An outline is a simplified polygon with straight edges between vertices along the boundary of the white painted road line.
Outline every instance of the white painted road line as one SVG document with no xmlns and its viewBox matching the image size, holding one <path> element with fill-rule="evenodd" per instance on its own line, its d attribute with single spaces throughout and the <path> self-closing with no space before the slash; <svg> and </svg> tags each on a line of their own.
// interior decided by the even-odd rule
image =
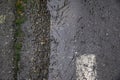
<svg viewBox="0 0 120 80">
<path fill-rule="evenodd" d="M 6 16 L 4 15 L 0 15 L 0 24 L 3 24 L 5 21 Z"/>
<path fill-rule="evenodd" d="M 81 56 L 76 58 L 76 69 L 77 67 L 76 72 L 77 80 L 98 80 L 96 78 L 97 74 L 96 69 L 97 65 L 96 67 L 96 56 L 93 54 L 83 54 L 85 55 L 81 55 Z"/>
</svg>

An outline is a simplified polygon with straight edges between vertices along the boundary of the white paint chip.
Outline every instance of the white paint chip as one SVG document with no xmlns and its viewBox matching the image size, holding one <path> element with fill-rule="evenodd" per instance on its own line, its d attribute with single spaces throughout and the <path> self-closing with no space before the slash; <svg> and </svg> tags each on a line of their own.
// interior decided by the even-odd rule
<svg viewBox="0 0 120 80">
<path fill-rule="evenodd" d="M 96 58 L 94 54 L 85 54 L 83 55 L 82 55 L 76 59 L 76 69 L 77 67 L 76 72 L 77 80 L 97 80 L 96 77 L 97 76 L 96 69 Z"/>
<path fill-rule="evenodd" d="M 0 24 L 3 24 L 5 21 L 6 15 L 0 15 Z"/>
</svg>

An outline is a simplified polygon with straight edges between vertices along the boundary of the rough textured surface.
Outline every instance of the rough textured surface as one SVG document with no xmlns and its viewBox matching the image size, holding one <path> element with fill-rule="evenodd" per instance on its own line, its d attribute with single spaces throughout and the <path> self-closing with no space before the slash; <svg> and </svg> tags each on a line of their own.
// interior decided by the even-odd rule
<svg viewBox="0 0 120 80">
<path fill-rule="evenodd" d="M 13 7 L 14 3 L 11 1 L 15 1 L 13 0 L 8 0 L 10 1 L 4 0 L 0 0 L 0 80 L 13 80 L 13 61 L 12 63 L 13 55 L 13 43 L 12 45 L 13 41 L 13 22 L 15 18 L 14 15 L 13 11 Z"/>
<path fill-rule="evenodd" d="M 80 17 L 78 12 L 76 8 L 80 6 L 78 4 L 76 7 L 76 0 L 75 1 L 71 0 L 55 0 L 57 1 L 51 0 L 52 1 L 48 2 L 48 7 L 50 11 L 51 15 L 51 40 L 52 38 L 51 47 L 51 52 L 50 61 L 49 76 L 49 80 L 75 80 L 76 76 L 75 73 L 76 75 L 75 58 L 76 58 L 75 55 L 75 38 L 74 38 L 76 30 L 77 19 Z"/>
<path fill-rule="evenodd" d="M 78 24 L 76 36 L 77 41 L 76 43 L 77 49 L 76 49 L 78 53 L 77 55 L 88 54 L 94 54 L 96 55 L 97 71 L 97 79 L 100 80 L 116 80 L 116 79 L 119 75 L 120 67 L 117 66 L 120 66 L 120 58 L 119 60 L 120 52 L 120 31 L 120 23 L 119 21 L 120 17 L 119 13 L 120 14 L 119 6 L 117 4 L 115 0 L 81 0 L 80 3 L 83 7 L 81 7 L 82 17 L 83 17 L 79 23 Z"/>
<path fill-rule="evenodd" d="M 119 78 L 120 68 L 120 48 L 120 26 L 120 14 L 120 1 L 118 0 L 68 0 L 59 0 L 53 1 L 55 0 L 51 0 L 48 2 L 48 6 L 52 16 L 51 17 L 51 39 L 52 37 L 51 48 L 50 67 L 49 80 L 77 80 L 74 78 L 77 78 L 75 74 L 76 73 L 75 60 L 76 58 L 86 54 L 86 55 L 93 54 L 96 56 L 96 62 L 97 80 L 116 80 L 118 76 Z"/>
<path fill-rule="evenodd" d="M 76 58 L 76 75 L 77 79 L 75 80 L 85 80 L 83 79 L 90 80 L 96 80 L 97 78 L 96 65 L 96 56 L 93 54 L 85 54 L 81 56 Z"/>
<path fill-rule="evenodd" d="M 28 19 L 22 26 L 23 30 L 25 34 L 23 45 L 22 51 L 21 54 L 20 69 L 20 73 L 18 77 L 18 80 L 47 80 L 48 76 L 49 61 L 50 47 L 50 35 L 49 37 L 50 31 L 50 15 L 47 9 L 46 2 L 48 1 L 44 0 L 30 0 L 27 4 L 26 15 L 28 18 Z"/>
<path fill-rule="evenodd" d="M 27 5 L 25 5 L 25 14 L 27 18 L 25 22 L 21 27 L 24 33 L 24 39 L 22 48 L 20 56 L 21 56 L 20 63 L 18 63 L 20 68 L 18 74 L 17 79 L 20 80 L 80 80 L 120 80 L 120 23 L 120 0 L 28 0 Z M 14 72 L 13 69 L 13 41 L 14 43 L 13 34 L 14 29 L 13 25 L 16 23 L 13 23 L 14 19 L 15 19 L 13 11 L 14 5 L 15 0 L 0 0 L 0 80 L 14 80 L 13 77 Z M 49 42 L 51 37 L 51 43 Z M 51 51 L 50 49 L 51 46 Z"/>
</svg>

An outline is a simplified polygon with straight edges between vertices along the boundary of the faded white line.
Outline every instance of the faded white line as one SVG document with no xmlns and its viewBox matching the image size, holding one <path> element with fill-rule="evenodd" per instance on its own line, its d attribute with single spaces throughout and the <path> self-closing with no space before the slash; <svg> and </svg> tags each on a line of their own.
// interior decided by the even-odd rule
<svg viewBox="0 0 120 80">
<path fill-rule="evenodd" d="M 6 15 L 0 15 L 0 24 L 3 24 L 5 21 Z"/>
<path fill-rule="evenodd" d="M 76 72 L 77 80 L 98 80 L 96 78 L 97 74 L 96 69 L 96 56 L 93 54 L 83 54 L 85 55 L 81 55 L 81 56 L 76 58 L 76 69 L 77 67 Z"/>
</svg>

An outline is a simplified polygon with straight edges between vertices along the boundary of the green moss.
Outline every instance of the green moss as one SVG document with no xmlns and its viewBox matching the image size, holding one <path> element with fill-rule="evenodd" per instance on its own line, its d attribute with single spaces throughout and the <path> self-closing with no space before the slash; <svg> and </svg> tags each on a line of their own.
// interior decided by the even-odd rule
<svg viewBox="0 0 120 80">
<path fill-rule="evenodd" d="M 18 63 L 20 59 L 20 52 L 22 47 L 22 43 L 20 42 L 16 42 L 14 46 L 15 50 L 15 60 L 14 58 L 16 65 L 16 66 L 14 67 L 19 68 Z M 17 70 L 18 70 L 18 69 L 17 68 Z"/>
<path fill-rule="evenodd" d="M 16 59 L 15 58 L 16 62 L 17 63 L 18 63 L 20 59 L 20 50 L 16 50 L 15 53 L 16 51 L 16 57 L 15 55 Z M 18 68 L 18 65 L 15 66 Z"/>
<path fill-rule="evenodd" d="M 23 32 L 21 30 L 17 30 L 15 33 L 15 36 L 20 36 L 18 37 L 22 36 L 21 32 Z"/>
<path fill-rule="evenodd" d="M 19 17 L 21 18 L 18 18 L 15 20 L 16 26 L 21 26 L 21 24 L 25 22 L 26 19 L 23 17 Z"/>
<path fill-rule="evenodd" d="M 18 64 L 20 60 L 20 52 L 22 47 L 22 43 L 18 41 L 17 40 L 14 44 L 15 55 L 14 56 L 14 68 L 15 66 L 14 71 L 14 80 L 17 80 L 17 74 L 19 70 L 19 64 Z"/>
<path fill-rule="evenodd" d="M 17 80 L 17 76 L 19 69 L 20 54 L 22 47 L 22 41 L 23 43 L 22 39 L 23 41 L 23 35 L 24 37 L 23 32 L 21 28 L 21 26 L 26 20 L 24 13 L 23 15 L 24 11 L 24 5 L 22 5 L 28 1 L 26 0 L 17 0 L 16 3 L 16 18 L 15 22 L 16 26 L 14 36 L 15 41 L 14 42 L 14 53 L 15 51 L 14 58 L 14 68 L 15 66 L 14 71 L 14 80 Z"/>
<path fill-rule="evenodd" d="M 16 3 L 16 10 L 23 11 L 24 11 L 24 6 L 20 3 Z"/>
<path fill-rule="evenodd" d="M 28 0 L 23 0 L 24 3 L 27 3 Z"/>
<path fill-rule="evenodd" d="M 18 41 L 15 45 L 15 47 L 17 51 L 21 50 L 22 46 L 23 45 L 19 42 Z"/>
</svg>

